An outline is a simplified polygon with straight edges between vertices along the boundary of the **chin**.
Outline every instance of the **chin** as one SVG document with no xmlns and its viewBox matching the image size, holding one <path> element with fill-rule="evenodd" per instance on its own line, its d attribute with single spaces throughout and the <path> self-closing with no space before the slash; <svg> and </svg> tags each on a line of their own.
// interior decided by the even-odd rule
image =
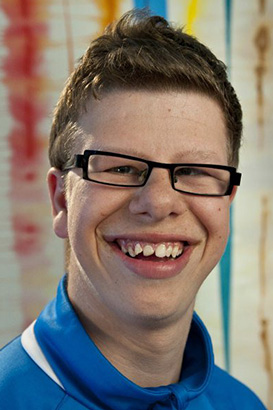
<svg viewBox="0 0 273 410">
<path fill-rule="evenodd" d="M 146 327 L 152 329 L 157 329 L 169 326 L 180 321 L 184 316 L 188 312 L 193 310 L 194 301 L 181 304 L 182 296 L 179 299 L 181 303 L 174 303 L 174 300 L 171 300 L 170 296 L 166 296 L 167 299 L 164 303 L 162 300 L 158 300 L 153 303 L 152 304 L 151 300 L 147 303 L 141 303 L 141 309 L 135 306 L 131 306 L 130 313 L 130 322 L 138 325 L 142 327 Z M 127 321 L 128 319 L 128 312 L 129 308 L 127 311 Z M 170 301 L 172 302 L 170 305 Z"/>
</svg>

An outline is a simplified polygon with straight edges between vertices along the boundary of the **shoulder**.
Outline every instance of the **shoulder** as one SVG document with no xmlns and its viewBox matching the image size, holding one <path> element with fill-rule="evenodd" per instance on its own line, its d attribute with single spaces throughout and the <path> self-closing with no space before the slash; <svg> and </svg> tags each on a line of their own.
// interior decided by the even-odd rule
<svg viewBox="0 0 273 410">
<path fill-rule="evenodd" d="M 37 409 L 39 402 L 43 401 L 43 406 L 47 405 L 47 408 L 56 408 L 58 403 L 61 403 L 66 395 L 64 391 L 51 380 L 31 359 L 24 350 L 19 337 L 6 346 L 0 352 L 0 408 L 7 410 L 32 410 Z"/>
<path fill-rule="evenodd" d="M 238 409 L 243 410 L 245 409 L 250 410 L 265 410 L 264 406 L 257 396 L 249 388 L 226 372 L 215 365 L 211 380 L 209 384 L 208 389 L 209 396 L 211 401 L 228 403 L 227 409 L 234 410 Z"/>
</svg>

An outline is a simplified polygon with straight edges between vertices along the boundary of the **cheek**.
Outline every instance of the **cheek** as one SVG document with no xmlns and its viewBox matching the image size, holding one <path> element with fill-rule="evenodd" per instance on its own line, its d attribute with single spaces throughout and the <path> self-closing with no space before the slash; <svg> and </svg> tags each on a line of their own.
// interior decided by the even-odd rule
<svg viewBox="0 0 273 410">
<path fill-rule="evenodd" d="M 205 201 L 202 197 L 202 204 L 200 200 L 196 207 L 195 213 L 206 232 L 207 238 L 212 240 L 218 241 L 219 246 L 221 242 L 226 243 L 229 233 L 230 206 L 229 200 L 225 197 L 219 198 L 205 198 Z"/>
<path fill-rule="evenodd" d="M 225 205 L 221 207 L 221 206 L 217 208 L 216 215 L 215 220 L 216 218 L 216 223 L 218 232 L 220 232 L 219 235 L 219 239 L 223 239 L 226 240 L 229 235 L 230 229 L 230 206 L 226 204 Z"/>
<path fill-rule="evenodd" d="M 70 242 L 76 237 L 80 244 L 93 242 L 96 238 L 100 227 L 105 224 L 107 224 L 114 215 L 123 208 L 128 200 L 128 194 L 120 191 L 118 193 L 113 191 L 111 188 L 106 188 L 102 186 L 87 183 L 85 184 L 79 184 L 70 196 L 68 206 L 68 226 Z"/>
<path fill-rule="evenodd" d="M 198 207 L 198 215 L 196 210 L 196 214 L 203 229 L 204 235 L 204 239 L 202 249 L 202 254 L 200 266 L 203 280 L 208 275 L 220 260 L 225 249 L 227 243 L 229 232 L 229 213 L 230 209 L 229 202 L 224 198 L 205 198 L 206 200 L 202 202 L 202 206 Z"/>
</svg>

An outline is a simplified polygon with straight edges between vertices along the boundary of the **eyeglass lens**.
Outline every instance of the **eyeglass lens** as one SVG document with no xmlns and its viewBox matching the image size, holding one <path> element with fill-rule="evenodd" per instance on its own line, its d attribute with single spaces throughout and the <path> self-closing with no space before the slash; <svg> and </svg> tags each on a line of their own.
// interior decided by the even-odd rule
<svg viewBox="0 0 273 410">
<path fill-rule="evenodd" d="M 88 163 L 88 178 L 95 181 L 100 182 L 118 185 L 132 185 L 137 186 L 142 185 L 145 180 L 148 170 L 148 165 L 142 161 L 132 160 L 126 158 L 122 158 L 113 156 L 99 155 L 90 155 Z"/>
</svg>

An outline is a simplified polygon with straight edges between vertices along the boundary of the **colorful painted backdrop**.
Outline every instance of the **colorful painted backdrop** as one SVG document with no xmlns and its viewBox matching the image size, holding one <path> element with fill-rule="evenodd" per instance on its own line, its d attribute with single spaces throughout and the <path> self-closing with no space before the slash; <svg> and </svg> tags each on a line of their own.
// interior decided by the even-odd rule
<svg viewBox="0 0 273 410">
<path fill-rule="evenodd" d="M 239 95 L 244 111 L 244 144 L 241 154 L 240 169 L 243 173 L 242 185 L 232 210 L 232 235 L 225 254 L 221 262 L 206 282 L 198 297 L 197 310 L 208 326 L 214 341 L 216 361 L 251 387 L 262 399 L 269 409 L 273 410 L 273 238 L 272 215 L 273 193 L 273 99 L 272 37 L 273 23 L 273 1 L 266 0 L 138 0 L 0 0 L 0 61 L 1 59 L 0 106 L 1 131 L 0 144 L 0 238 L 0 346 L 19 333 L 33 320 L 46 302 L 53 297 L 57 283 L 64 270 L 63 243 L 53 236 L 45 179 L 48 163 L 46 153 L 52 111 L 65 80 L 86 47 L 90 39 L 100 33 L 105 25 L 132 7 L 150 7 L 153 13 L 162 15 L 186 28 L 209 46 L 228 66 L 230 77 Z"/>
</svg>

